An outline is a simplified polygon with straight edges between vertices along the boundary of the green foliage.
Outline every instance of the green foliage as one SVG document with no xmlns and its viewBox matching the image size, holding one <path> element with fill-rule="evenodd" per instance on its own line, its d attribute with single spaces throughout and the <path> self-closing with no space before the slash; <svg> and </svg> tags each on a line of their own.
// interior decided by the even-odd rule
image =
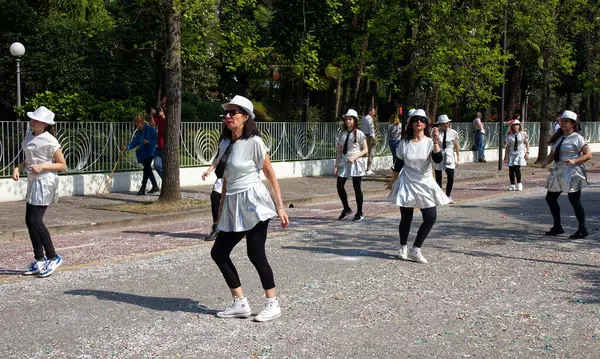
<svg viewBox="0 0 600 359">
<path fill-rule="evenodd" d="M 20 108 L 14 109 L 20 117 L 25 117 L 26 112 L 33 111 L 40 106 L 45 106 L 49 109 L 54 112 L 58 121 L 80 121 L 85 122 L 94 121 L 117 122 L 129 122 L 138 115 L 144 115 L 144 103 L 140 97 L 136 97 L 126 100 L 107 100 L 102 98 L 98 98 L 86 92 L 74 93 L 55 93 L 48 91 L 38 94 L 27 102 Z"/>
<path fill-rule="evenodd" d="M 223 110 L 219 101 L 209 101 L 198 95 L 193 93 L 184 92 L 182 96 L 182 122 L 217 122 L 221 120 L 220 115 L 222 114 Z"/>
</svg>

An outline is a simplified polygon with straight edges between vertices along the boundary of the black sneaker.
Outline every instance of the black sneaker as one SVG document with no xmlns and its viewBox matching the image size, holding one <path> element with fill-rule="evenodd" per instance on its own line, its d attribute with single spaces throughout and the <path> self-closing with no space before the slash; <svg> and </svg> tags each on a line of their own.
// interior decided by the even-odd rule
<svg viewBox="0 0 600 359">
<path fill-rule="evenodd" d="M 339 217 L 338 216 L 338 220 L 342 220 L 343 219 L 348 215 L 352 213 L 352 210 L 349 208 L 347 209 L 342 210 L 342 211 Z"/>
<path fill-rule="evenodd" d="M 152 189 L 147 193 L 155 193 L 160 192 L 160 189 L 157 185 L 156 187 L 152 187 Z"/>
<path fill-rule="evenodd" d="M 588 232 L 586 228 L 579 229 L 579 230 L 573 234 L 568 237 L 571 239 L 578 239 L 585 238 L 588 236 Z"/>
<path fill-rule="evenodd" d="M 145 195 L 145 189 L 140 189 L 137 193 L 137 195 L 142 196 L 140 195 Z"/>
<path fill-rule="evenodd" d="M 213 224 L 212 226 L 212 230 L 210 234 L 203 239 L 206 241 L 213 241 L 217 238 L 219 231 L 216 224 Z"/>
<path fill-rule="evenodd" d="M 362 213 L 358 213 L 354 216 L 353 221 L 360 221 L 364 219 L 364 215 Z"/>
<path fill-rule="evenodd" d="M 554 236 L 565 233 L 565 232 L 562 226 L 558 226 L 560 227 L 552 227 L 549 231 L 545 232 L 545 235 L 550 236 Z"/>
</svg>

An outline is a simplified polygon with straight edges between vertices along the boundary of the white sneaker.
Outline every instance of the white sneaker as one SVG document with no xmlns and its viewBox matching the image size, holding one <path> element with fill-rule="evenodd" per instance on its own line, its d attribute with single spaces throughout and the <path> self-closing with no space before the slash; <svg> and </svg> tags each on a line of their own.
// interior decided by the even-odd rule
<svg viewBox="0 0 600 359">
<path fill-rule="evenodd" d="M 38 274 L 43 268 L 45 264 L 46 260 L 47 259 L 42 259 L 44 260 L 34 260 L 23 273 L 23 275 L 31 275 Z"/>
<path fill-rule="evenodd" d="M 455 204 L 455 201 L 450 197 L 448 197 L 449 201 L 449 204 Z"/>
<path fill-rule="evenodd" d="M 254 319 L 255 321 L 260 322 L 264 322 L 269 321 L 278 317 L 281 315 L 281 309 L 278 302 L 278 298 L 265 298 L 265 305 L 263 309 Z"/>
<path fill-rule="evenodd" d="M 516 190 L 521 191 L 523 190 L 523 186 L 522 183 L 518 183 L 516 189 Z"/>
<path fill-rule="evenodd" d="M 43 268 L 39 270 L 38 277 L 42 277 L 42 278 L 50 276 L 62 263 L 63 262 L 61 257 L 57 255 L 57 257 L 51 260 L 46 260 L 46 261 Z"/>
<path fill-rule="evenodd" d="M 375 174 L 372 170 L 368 170 L 367 172 L 366 170 L 366 175 L 368 176 L 372 175 L 376 175 Z"/>
<path fill-rule="evenodd" d="M 412 247 L 410 250 L 409 254 L 409 258 L 419 263 L 426 264 L 427 262 L 426 258 L 422 255 L 421 250 L 421 249 L 416 247 Z"/>
<path fill-rule="evenodd" d="M 398 251 L 398 259 L 405 260 L 409 259 L 408 258 L 408 249 L 407 245 L 401 245 Z"/>
<path fill-rule="evenodd" d="M 217 312 L 216 316 L 222 318 L 248 318 L 251 314 L 251 309 L 248 302 L 246 297 L 239 298 L 234 298 L 233 303 L 231 306 L 227 308 L 222 311 Z"/>
<path fill-rule="evenodd" d="M 515 191 L 516 189 L 515 185 L 512 185 L 512 183 L 509 187 L 509 191 Z"/>
</svg>

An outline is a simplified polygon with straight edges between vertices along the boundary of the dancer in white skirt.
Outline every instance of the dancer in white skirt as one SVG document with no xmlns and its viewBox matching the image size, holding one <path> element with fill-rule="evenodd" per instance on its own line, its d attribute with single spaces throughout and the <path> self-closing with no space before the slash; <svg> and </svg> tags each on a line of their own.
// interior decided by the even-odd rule
<svg viewBox="0 0 600 359">
<path fill-rule="evenodd" d="M 350 108 L 343 117 L 343 130 L 338 139 L 336 159 L 334 166 L 334 176 L 337 176 L 337 191 L 343 205 L 343 209 L 338 219 L 341 220 L 353 212 L 349 205 L 346 192 L 344 187 L 348 177 L 351 177 L 356 199 L 357 211 L 353 219 L 355 222 L 364 219 L 362 208 L 363 204 L 363 195 L 361 187 L 362 176 L 366 175 L 366 169 L 363 157 L 368 153 L 368 148 L 367 139 L 363 132 L 357 128 L 358 116 L 357 112 Z"/>
<path fill-rule="evenodd" d="M 460 147 L 458 133 L 450 127 L 451 118 L 450 120 L 447 115 L 444 114 L 438 117 L 437 122 L 439 129 L 439 139 L 441 151 L 443 155 L 443 160 L 436 165 L 435 174 L 436 181 L 442 189 L 442 171 L 445 171 L 447 176 L 446 190 L 446 194 L 451 204 L 454 202 L 451 197 L 454 179 L 454 173 L 460 162 Z"/>
<path fill-rule="evenodd" d="M 217 227 L 219 231 L 211 252 L 212 258 L 219 268 L 233 296 L 233 305 L 216 314 L 220 318 L 249 317 L 251 312 L 248 300 L 244 297 L 238 273 L 230 257 L 232 249 L 246 236 L 248 257 L 258 272 L 266 297 L 264 309 L 253 319 L 260 322 L 271 320 L 279 316 L 281 311 L 275 292 L 275 284 L 272 270 L 266 256 L 265 246 L 267 238 L 267 230 L 270 219 L 276 216 L 280 216 L 282 227 L 289 224 L 288 217 L 284 208 L 279 185 L 266 147 L 254 122 L 253 103 L 244 97 L 236 96 L 227 104 L 223 105 L 225 125 L 220 146 L 218 163 L 215 172 L 218 178 L 223 178 L 221 202 Z M 259 176 L 261 169 L 271 186 L 274 198 Z"/>
<path fill-rule="evenodd" d="M 435 223 L 437 216 L 436 206 L 448 204 L 449 200 L 435 181 L 432 174 L 432 163 L 442 163 L 443 158 L 439 142 L 439 132 L 437 128 L 432 129 L 432 138 L 428 138 L 429 128 L 429 121 L 423 109 L 416 109 L 409 118 L 405 133 L 405 138 L 401 141 L 397 151 L 398 160 L 393 171 L 392 180 L 387 187 L 392 190 L 387 200 L 400 207 L 401 217 L 399 228 L 400 244 L 399 259 L 411 259 L 421 263 L 428 263 L 421 251 L 422 245 Z M 423 218 L 423 222 L 419 229 L 413 246 L 408 253 L 407 247 L 408 237 L 413 216 L 414 208 L 420 208 Z"/>
<path fill-rule="evenodd" d="M 42 106 L 32 112 L 26 112 L 30 120 L 30 129 L 22 143 L 22 148 L 25 158 L 13 172 L 13 180 L 18 181 L 20 172 L 24 170 L 27 176 L 26 211 L 25 219 L 34 252 L 34 260 L 24 272 L 24 276 L 36 274 L 40 277 L 50 276 L 62 263 L 62 258 L 56 254 L 51 237 L 43 221 L 44 214 L 51 203 L 55 203 L 58 199 L 58 177 L 57 172 L 67 170 L 66 162 L 62 153 L 61 146 L 56 138 L 56 133 L 54 127 L 54 113 Z"/>
<path fill-rule="evenodd" d="M 562 115 L 560 121 L 560 129 L 556 131 L 549 141 L 552 146 L 552 150 L 541 166 L 545 167 L 554 160 L 555 166 L 551 170 L 545 185 L 547 189 L 546 201 L 549 206 L 553 219 L 553 227 L 544 234 L 554 236 L 564 233 L 561 223 L 560 210 L 558 199 L 562 192 L 567 192 L 569 201 L 573 207 L 578 223 L 578 230 L 570 238 L 575 239 L 588 237 L 588 232 L 585 225 L 585 213 L 581 201 L 581 189 L 588 186 L 587 175 L 584 163 L 592 158 L 592 153 L 584 138 L 578 133 L 580 129 L 576 113 L 566 110 Z"/>
<path fill-rule="evenodd" d="M 523 191 L 521 169 L 522 166 L 526 166 L 529 154 L 529 149 L 528 134 L 524 131 L 522 131 L 521 122 L 517 119 L 511 121 L 510 130 L 505 139 L 506 146 L 504 158 L 504 162 L 508 164 L 509 169 L 510 191 Z"/>
</svg>

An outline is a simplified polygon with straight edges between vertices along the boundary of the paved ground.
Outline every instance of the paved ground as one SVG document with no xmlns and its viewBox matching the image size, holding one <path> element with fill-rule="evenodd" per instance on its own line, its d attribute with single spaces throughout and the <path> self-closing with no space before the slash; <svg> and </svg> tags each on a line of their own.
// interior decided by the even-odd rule
<svg viewBox="0 0 600 359">
<path fill-rule="evenodd" d="M 456 172 L 466 174 L 471 166 L 484 174 L 460 180 L 453 194 L 457 204 L 440 208 L 436 225 L 422 251 L 431 263 L 424 265 L 396 260 L 398 209 L 385 201 L 385 194 L 372 191 L 365 205 L 366 221 L 336 221 L 341 205 L 332 196 L 334 179 L 321 179 L 320 187 L 309 179 L 297 179 L 322 195 L 320 204 L 297 205 L 289 211 L 293 223 L 285 230 L 273 221 L 267 248 L 277 281 L 283 316 L 276 321 L 258 324 L 248 320 L 224 320 L 213 317 L 215 311 L 230 303 L 228 289 L 209 255 L 211 244 L 200 240 L 209 228 L 209 216 L 119 229 L 57 235 L 53 238 L 66 263 L 57 273 L 46 279 L 19 276 L 21 268 L 31 259 L 29 240 L 3 241 L 0 251 L 0 358 L 400 358 L 404 357 L 549 358 L 596 358 L 600 346 L 600 165 L 589 166 L 590 187 L 582 195 L 591 235 L 583 240 L 568 240 L 568 236 L 546 237 L 541 234 L 552 224 L 544 199 L 544 172 L 540 169 L 528 168 L 524 192 L 506 192 L 506 176 L 496 178 L 493 165 L 478 166 L 473 163 Z M 233 256 L 254 312 L 260 311 L 262 295 L 258 278 L 246 256 L 243 244 L 237 247 Z M 566 232 L 573 233 L 577 224 L 565 195 L 560 200 Z M 382 184 L 372 180 L 365 185 L 377 189 Z M 416 214 L 411 239 L 420 222 Z"/>
</svg>

